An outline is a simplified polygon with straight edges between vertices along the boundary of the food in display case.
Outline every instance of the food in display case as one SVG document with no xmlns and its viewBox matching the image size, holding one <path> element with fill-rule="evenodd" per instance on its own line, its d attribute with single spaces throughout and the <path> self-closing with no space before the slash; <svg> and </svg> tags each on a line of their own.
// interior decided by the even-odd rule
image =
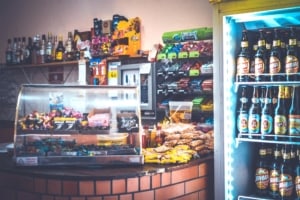
<svg viewBox="0 0 300 200">
<path fill-rule="evenodd" d="M 140 130 L 141 125 L 138 95 L 138 91 L 136 87 L 120 86 L 89 86 L 32 84 L 24 84 L 21 88 L 17 105 L 15 129 L 14 154 L 14 159 L 17 166 L 37 166 L 60 165 L 103 165 L 108 164 L 112 165 L 117 164 L 143 164 L 143 157 L 141 153 Z"/>
</svg>

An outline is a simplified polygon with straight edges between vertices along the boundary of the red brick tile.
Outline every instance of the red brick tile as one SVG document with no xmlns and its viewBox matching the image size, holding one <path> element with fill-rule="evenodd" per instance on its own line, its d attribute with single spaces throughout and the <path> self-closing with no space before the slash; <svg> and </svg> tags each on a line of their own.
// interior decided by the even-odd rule
<svg viewBox="0 0 300 200">
<path fill-rule="evenodd" d="M 78 195 L 78 182 L 76 181 L 64 181 L 62 182 L 63 188 L 63 195 L 74 195 L 72 196 Z"/>
<path fill-rule="evenodd" d="M 118 196 L 105 196 L 104 195 L 103 200 L 118 200 Z"/>
<path fill-rule="evenodd" d="M 177 184 L 165 187 L 160 188 L 155 190 L 155 199 L 159 200 L 164 199 L 170 199 L 182 196 L 183 194 L 184 196 L 184 183 L 180 183 L 178 184 Z"/>
<path fill-rule="evenodd" d="M 186 193 L 190 193 L 198 191 L 203 189 L 207 187 L 207 177 L 204 177 L 196 179 L 189 181 L 188 180 L 185 184 L 185 191 Z"/>
<path fill-rule="evenodd" d="M 150 176 L 143 176 L 141 177 L 140 178 L 140 191 L 147 190 L 151 189 L 150 188 Z"/>
<path fill-rule="evenodd" d="M 154 190 L 149 190 L 151 191 L 140 192 L 132 194 L 134 195 L 134 198 L 132 199 L 137 200 L 154 200 Z M 159 200 L 158 198 L 157 200 Z"/>
<path fill-rule="evenodd" d="M 209 200 L 208 197 L 207 190 L 203 190 L 199 192 L 199 199 L 204 200 Z"/>
<path fill-rule="evenodd" d="M 36 178 L 34 180 L 34 184 L 35 188 L 34 191 L 38 193 L 45 193 L 46 191 L 47 185 L 47 181 L 46 179 Z"/>
<path fill-rule="evenodd" d="M 82 195 L 94 195 L 95 193 L 94 186 L 94 182 L 92 181 L 80 181 L 79 184 L 79 194 Z"/>
<path fill-rule="evenodd" d="M 69 197 L 57 196 L 57 197 L 55 197 L 55 200 L 70 200 Z M 83 199 L 78 199 L 78 200 L 83 200 Z M 84 200 L 85 200 L 85 199 Z"/>
<path fill-rule="evenodd" d="M 98 195 L 102 195 L 111 194 L 111 181 L 96 181 L 96 194 Z"/>
<path fill-rule="evenodd" d="M 139 190 L 139 181 L 138 183 L 139 179 L 137 178 L 128 178 L 127 181 L 127 193 L 131 192 L 135 192 Z"/>
<path fill-rule="evenodd" d="M 192 166 L 190 167 L 178 170 L 172 171 L 171 178 L 171 182 L 172 184 L 177 183 L 184 181 L 186 181 L 194 178 L 198 178 L 198 166 Z"/>
<path fill-rule="evenodd" d="M 164 172 L 166 173 L 162 173 L 161 177 L 162 181 L 161 179 L 161 184 L 162 186 L 166 186 L 170 184 L 171 184 L 171 172 Z"/>
<path fill-rule="evenodd" d="M 205 200 L 203 199 L 199 199 L 199 197 L 198 192 L 194 192 L 196 193 L 190 193 L 192 194 L 185 195 L 181 197 L 173 199 L 174 200 Z"/>
<path fill-rule="evenodd" d="M 125 193 L 126 191 L 125 183 L 125 179 L 119 179 L 117 180 L 113 180 L 112 183 L 112 193 L 114 194 Z"/>
<path fill-rule="evenodd" d="M 132 200 L 133 199 L 133 195 L 131 194 L 123 194 L 125 195 L 121 195 L 119 196 L 119 200 Z"/>
<path fill-rule="evenodd" d="M 60 180 L 56 180 L 48 179 L 47 188 L 48 194 L 54 194 L 58 195 L 62 194 L 62 184 Z"/>
<path fill-rule="evenodd" d="M 86 200 L 86 198 L 84 197 L 71 197 L 70 200 Z M 56 199 L 55 198 L 55 200 L 56 200 Z"/>
<path fill-rule="evenodd" d="M 89 196 L 85 199 L 88 200 L 102 200 L 102 197 L 100 196 L 93 196 L 89 197 Z"/>
<path fill-rule="evenodd" d="M 152 188 L 157 188 L 161 186 L 161 174 L 157 174 L 152 176 L 151 177 L 151 184 Z"/>
<path fill-rule="evenodd" d="M 206 176 L 208 173 L 208 167 L 207 163 L 203 163 L 199 165 L 199 176 Z"/>
</svg>

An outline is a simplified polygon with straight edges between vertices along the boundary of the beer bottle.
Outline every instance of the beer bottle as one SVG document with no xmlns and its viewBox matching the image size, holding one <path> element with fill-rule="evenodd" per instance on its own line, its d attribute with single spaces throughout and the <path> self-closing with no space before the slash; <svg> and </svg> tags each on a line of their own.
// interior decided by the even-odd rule
<svg viewBox="0 0 300 200">
<path fill-rule="evenodd" d="M 291 103 L 292 99 L 291 101 L 291 89 L 293 89 L 289 86 L 285 86 L 284 89 L 285 106 L 288 111 L 289 111 Z"/>
<path fill-rule="evenodd" d="M 254 57 L 254 61 L 255 79 L 257 81 L 267 81 L 269 77 L 267 76 L 269 75 L 265 74 L 269 72 L 268 66 L 269 68 L 266 52 L 266 43 L 265 39 L 264 32 L 263 30 L 259 30 L 258 48 Z"/>
<path fill-rule="evenodd" d="M 247 75 L 249 74 L 250 70 L 250 58 L 249 43 L 247 34 L 247 30 L 243 30 L 242 33 L 242 38 L 240 47 L 241 47 L 240 53 L 238 54 L 237 59 L 237 68 L 236 66 L 237 72 L 237 81 L 241 82 L 246 81 L 248 81 Z"/>
<path fill-rule="evenodd" d="M 288 112 L 285 106 L 284 97 L 285 97 L 284 92 L 284 86 L 280 85 L 279 87 L 278 96 L 277 105 L 275 109 L 274 118 L 274 130 L 275 138 L 276 140 L 280 140 L 280 136 L 279 138 L 278 136 L 287 134 L 287 120 Z"/>
<path fill-rule="evenodd" d="M 291 104 L 289 111 L 288 120 L 288 132 L 290 136 L 300 136 L 300 86 L 294 86 L 293 88 L 293 92 Z"/>
<path fill-rule="evenodd" d="M 295 29 L 293 26 L 290 30 L 289 41 L 286 54 L 285 63 L 286 80 L 289 81 L 295 81 L 296 79 L 296 74 L 299 70 L 299 63 L 297 49 L 297 40 L 296 36 Z"/>
<path fill-rule="evenodd" d="M 55 52 L 55 61 L 62 61 L 64 60 L 64 56 L 65 48 L 63 44 L 63 37 L 61 36 L 59 36 L 58 43 L 58 45 Z"/>
<path fill-rule="evenodd" d="M 253 134 L 259 134 L 260 130 L 260 121 L 261 109 L 259 95 L 259 90 L 258 86 L 254 86 L 253 89 L 253 93 L 251 101 L 251 105 L 250 107 L 248 117 L 249 115 L 248 122 L 248 126 L 249 138 L 253 138 Z"/>
<path fill-rule="evenodd" d="M 269 139 L 268 137 L 266 138 L 266 135 L 270 135 L 273 134 L 273 117 L 274 119 L 273 111 L 272 94 L 272 88 L 270 85 L 266 90 L 266 94 L 264 100 L 264 104 L 261 113 L 261 123 L 260 127 L 261 133 L 261 139 Z"/>
<path fill-rule="evenodd" d="M 237 127 L 238 133 L 245 134 L 249 133 L 248 132 L 248 114 L 249 108 L 248 103 L 247 90 L 247 86 L 242 86 L 241 89 L 241 94 L 239 107 L 237 110 Z"/>
<path fill-rule="evenodd" d="M 11 39 L 8 39 L 7 44 L 6 53 L 5 51 L 6 55 L 6 64 L 12 64 L 12 59 L 13 55 L 11 54 L 13 54 L 12 47 Z"/>
<path fill-rule="evenodd" d="M 294 175 L 293 170 L 291 166 L 290 159 L 290 152 L 287 146 L 286 145 L 284 150 L 283 157 L 283 161 L 280 168 L 279 187 L 279 199 L 284 200 L 292 200 L 293 192 L 294 185 L 293 176 Z"/>
<path fill-rule="evenodd" d="M 279 144 L 276 144 L 276 145 L 273 152 L 273 159 L 271 163 L 270 164 L 270 168 L 269 170 L 270 174 L 269 193 L 272 198 L 277 199 L 279 198 L 279 186 L 280 168 L 282 160 L 282 156 L 281 151 Z"/>
<path fill-rule="evenodd" d="M 294 177 L 294 181 L 295 187 L 294 185 L 295 190 L 294 192 L 295 196 L 295 200 L 300 200 L 300 155 L 298 155 L 297 160 L 296 167 L 295 165 Z"/>
<path fill-rule="evenodd" d="M 278 29 L 274 29 L 274 38 L 272 44 L 272 46 L 269 59 L 269 70 L 271 81 L 281 81 L 285 80 L 285 76 L 283 75 L 285 71 L 284 70 L 284 65 L 282 53 L 281 48 L 281 42 Z M 280 76 L 279 74 L 280 72 Z"/>
<path fill-rule="evenodd" d="M 266 156 L 267 154 L 266 149 L 263 143 L 262 143 L 259 149 L 259 153 L 258 151 L 259 157 L 256 163 L 255 172 L 255 179 L 256 191 L 257 195 L 261 197 L 265 197 L 268 195 L 269 183 L 270 178 L 269 175 L 269 164 L 267 163 Z"/>
</svg>

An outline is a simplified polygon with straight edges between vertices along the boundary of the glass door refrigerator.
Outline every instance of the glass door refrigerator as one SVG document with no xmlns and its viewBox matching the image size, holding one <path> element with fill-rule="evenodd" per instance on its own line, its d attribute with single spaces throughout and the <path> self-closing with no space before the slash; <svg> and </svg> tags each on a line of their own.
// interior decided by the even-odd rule
<svg viewBox="0 0 300 200">
<path fill-rule="evenodd" d="M 275 29 L 280 30 L 282 36 L 280 40 L 283 44 L 288 43 L 291 27 L 295 28 L 298 42 L 300 34 L 300 0 L 286 0 L 282 1 L 266 0 L 210 0 L 214 8 L 213 20 L 214 66 L 214 110 L 215 144 L 214 160 L 215 170 L 215 200 L 252 199 L 277 199 L 268 192 L 262 195 L 259 191 L 265 187 L 270 191 L 270 180 L 271 174 L 269 170 L 266 174 L 259 174 L 256 169 L 258 168 L 256 163 L 259 159 L 259 150 L 262 146 L 266 147 L 269 153 L 265 161 L 272 164 L 274 149 L 276 146 L 280 146 L 280 152 L 283 154 L 292 148 L 299 149 L 300 145 L 299 136 L 289 136 L 288 131 L 283 135 L 278 138 L 274 137 L 275 121 L 273 117 L 272 125 L 273 130 L 267 138 L 262 138 L 261 130 L 256 134 L 249 136 L 249 111 L 247 111 L 247 129 L 246 134 L 242 134 L 241 129 L 238 129 L 237 111 L 240 104 L 241 92 L 244 85 L 248 88 L 247 99 L 251 103 L 253 88 L 258 87 L 263 99 L 263 88 L 273 88 L 276 93 L 272 96 L 278 97 L 278 87 L 285 87 L 290 89 L 290 95 L 294 90 L 294 86 L 300 86 L 300 80 L 298 75 L 296 79 L 287 81 L 285 72 L 276 74 L 281 75 L 285 78 L 281 80 L 274 79 L 270 80 L 270 75 L 269 71 L 265 73 L 266 80 L 256 80 L 257 73 L 256 68 L 259 64 L 255 63 L 256 45 L 258 44 L 259 30 L 263 30 L 267 45 L 272 45 L 269 41 L 273 39 Z M 241 48 L 241 42 L 243 29 L 248 33 L 250 52 L 252 52 L 246 80 L 239 80 L 237 74 L 237 56 Z M 291 177 L 293 182 L 284 182 L 282 173 L 281 179 L 277 178 L 277 183 L 276 187 L 280 187 L 283 197 L 282 199 L 291 199 L 287 193 L 288 189 L 295 195 L 295 174 Z M 268 51 L 270 46 L 266 46 L 267 52 Z M 265 67 L 270 67 L 267 62 Z M 263 182 L 264 177 L 266 179 L 264 184 Z M 286 65 L 284 60 L 282 65 Z M 270 169 L 270 164 L 266 168 Z"/>
</svg>

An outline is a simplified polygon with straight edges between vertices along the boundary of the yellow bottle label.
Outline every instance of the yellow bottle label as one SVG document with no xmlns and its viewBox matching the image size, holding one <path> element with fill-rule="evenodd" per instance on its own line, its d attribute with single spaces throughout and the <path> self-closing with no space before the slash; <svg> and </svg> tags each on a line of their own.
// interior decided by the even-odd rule
<svg viewBox="0 0 300 200">
<path fill-rule="evenodd" d="M 63 52 L 56 52 L 56 54 L 55 59 L 61 61 L 63 60 Z"/>
</svg>

